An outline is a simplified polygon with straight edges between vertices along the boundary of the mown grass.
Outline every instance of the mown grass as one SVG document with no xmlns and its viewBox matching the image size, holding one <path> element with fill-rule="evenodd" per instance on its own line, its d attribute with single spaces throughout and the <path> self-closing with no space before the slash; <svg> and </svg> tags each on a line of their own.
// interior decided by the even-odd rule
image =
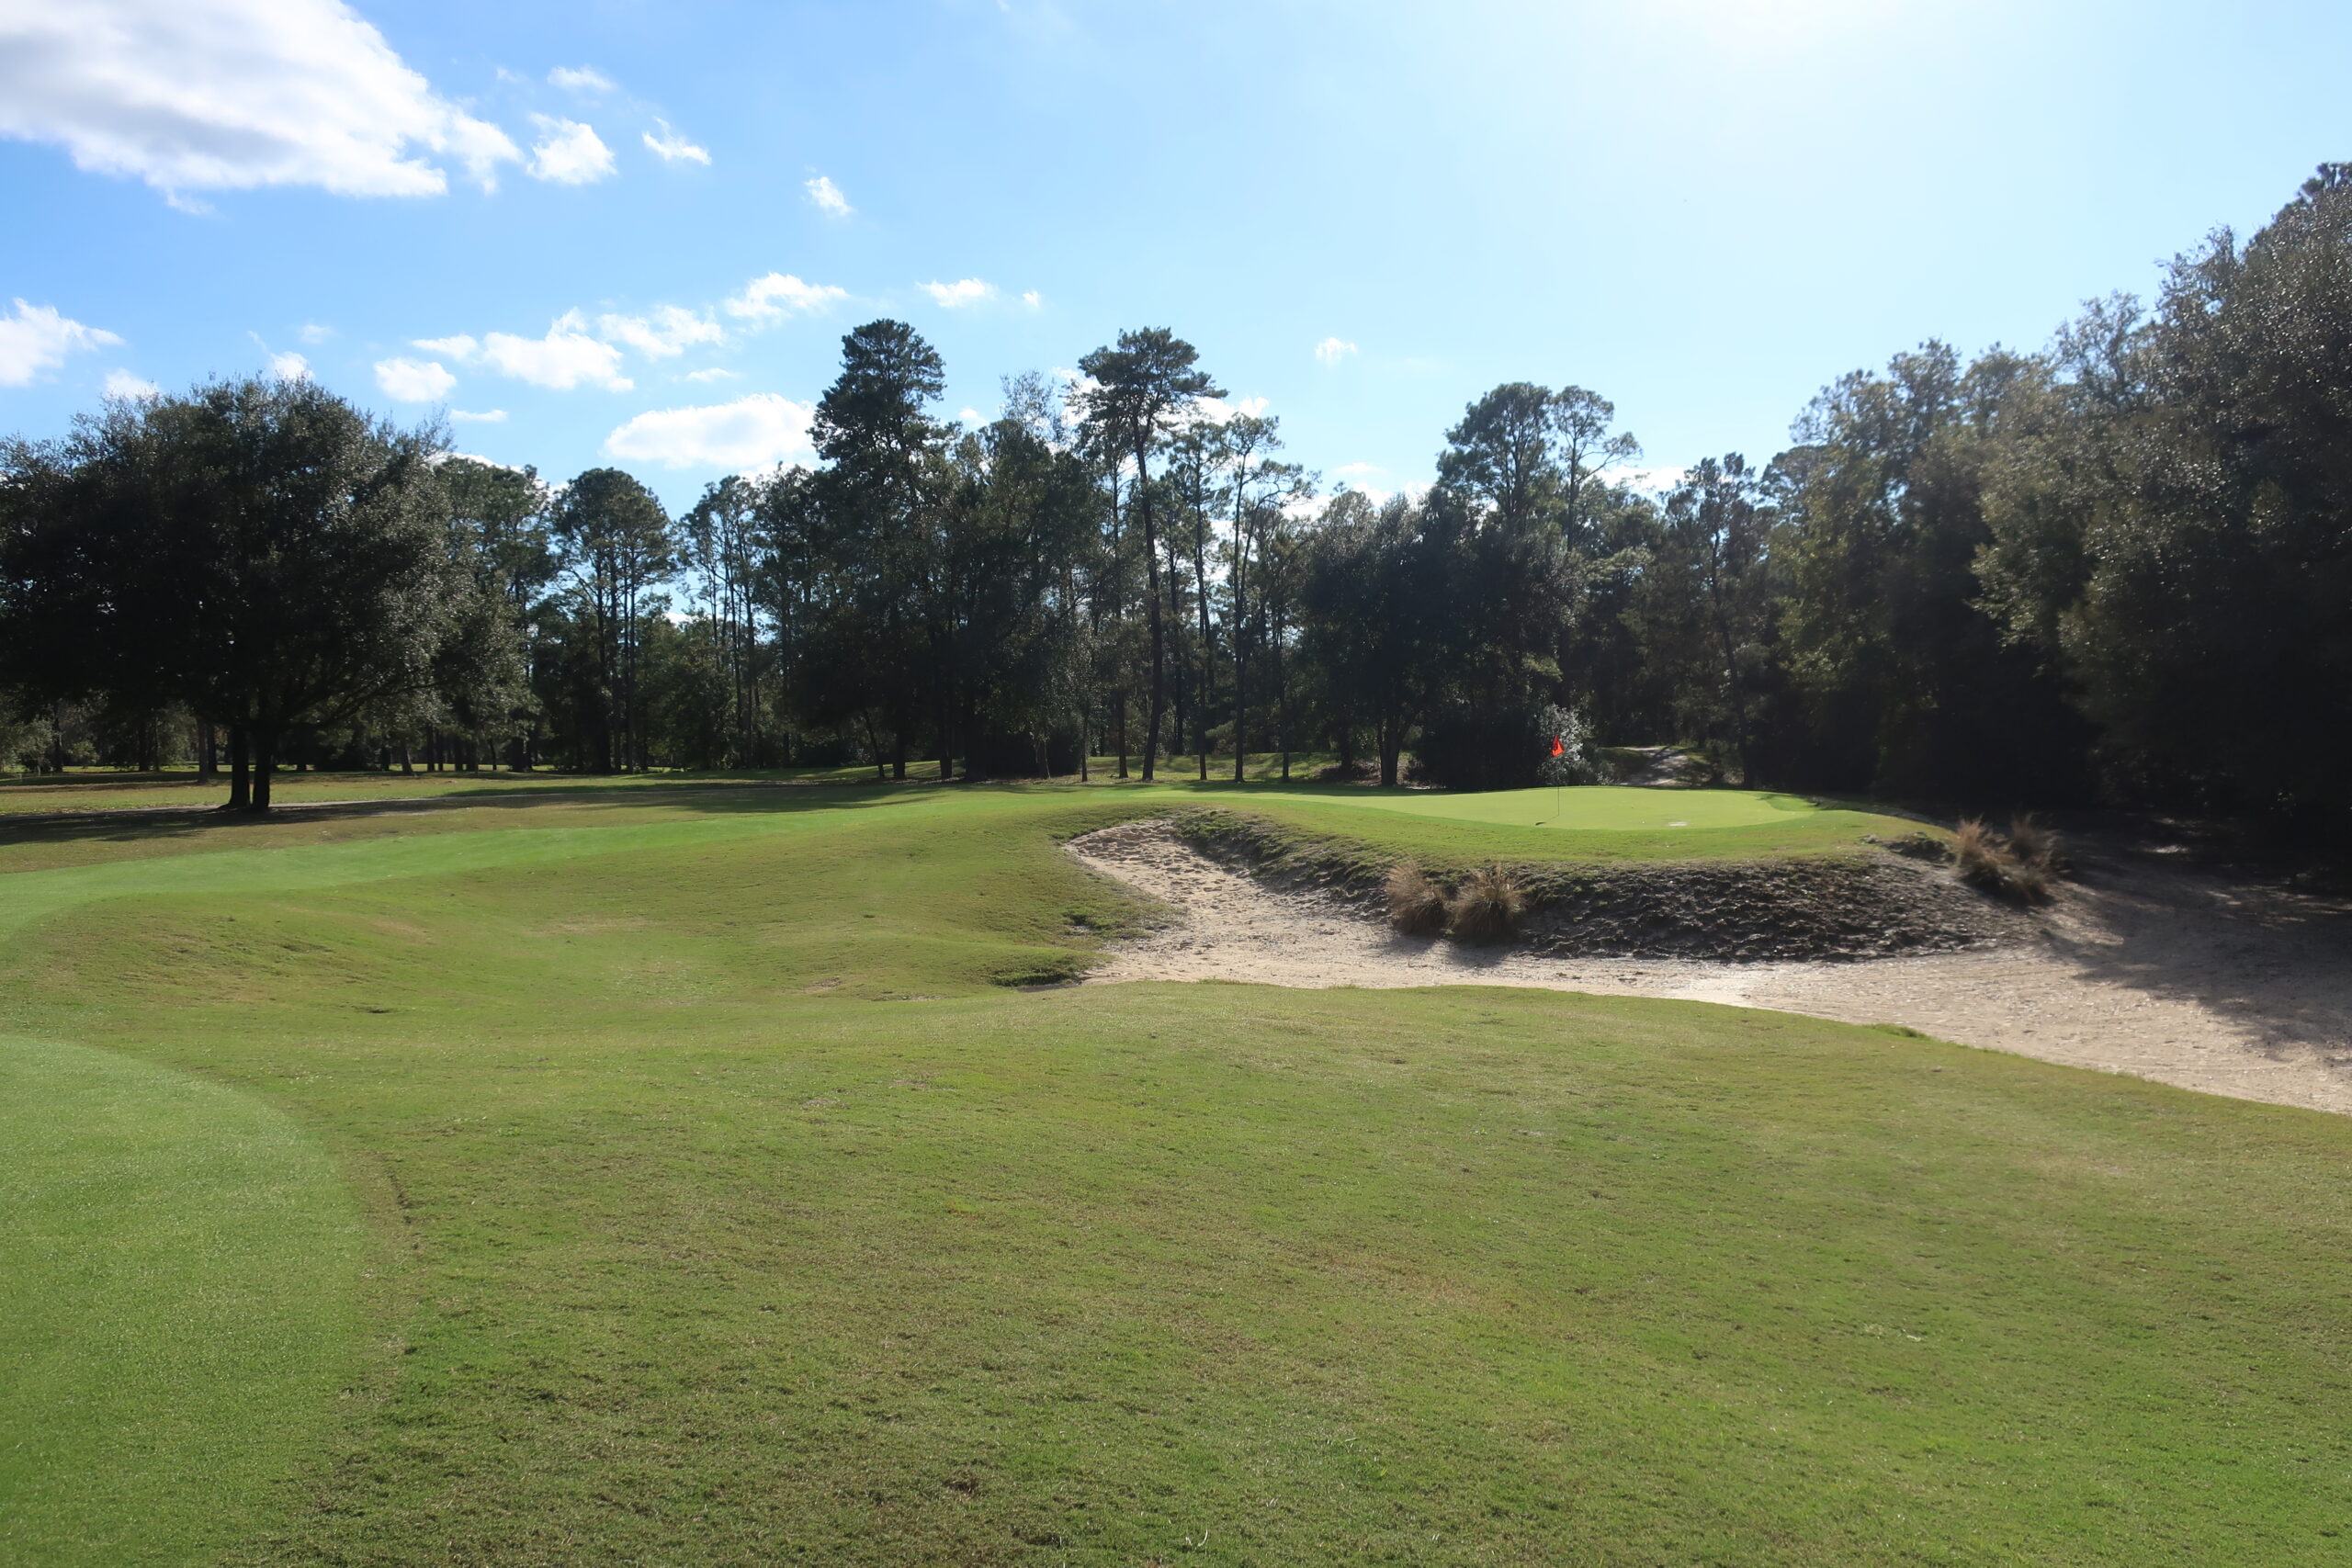
<svg viewBox="0 0 2352 1568">
<path fill-rule="evenodd" d="M 1489 863 L 1648 863 L 1713 860 L 1776 860 L 1793 856 L 1853 853 L 1871 839 L 1883 840 L 1920 832 L 1916 822 L 1833 804 L 1815 806 L 1801 797 L 1741 791 L 1666 792 L 1609 785 L 1528 791 L 1476 795 L 1243 785 L 1217 790 L 1197 786 L 1183 798 L 1191 807 L 1247 815 L 1275 828 L 1269 840 L 1305 859 L 1335 865 L 1357 865 L 1370 883 L 1396 860 L 1414 860 L 1455 874 Z"/>
<path fill-rule="evenodd" d="M 252 1534 L 273 1490 L 318 1451 L 338 1393 L 357 1372 L 369 1241 L 351 1190 L 315 1133 L 264 1100 L 166 1066 L 58 1041 L 0 1041 L 0 1560 L 26 1563 L 181 1564 Z"/>
<path fill-rule="evenodd" d="M 2339 1561 L 2352 1502 L 2346 1122 L 1865 1030 L 1720 1008 L 1515 991 L 1295 992 L 1223 985 L 1012 991 L 1003 982 L 1067 971 L 1137 909 L 1057 853 L 1054 839 L 1150 805 L 1143 791 L 769 793 L 728 809 L 509 806 L 494 826 L 249 849 L 225 826 L 155 855 L 0 875 L 39 905 L 0 942 L 0 1025 L 193 1073 L 311 1129 L 357 1184 L 380 1183 L 379 1252 L 410 1258 L 409 1289 L 351 1335 L 353 1398 L 283 1404 L 310 1447 L 283 1485 L 263 1462 L 221 1484 L 234 1563 L 2291 1562 Z M 210 1522 L 164 1502 L 127 1517 L 91 1477 L 78 1505 L 114 1531 L 112 1553 L 28 1555 L 0 1528 L 0 1562 L 198 1561 Z M 166 1252 L 120 1291 L 185 1294 L 186 1268 Z M 71 1343 L 85 1303 L 35 1303 L 53 1342 Z M 92 1359 L 78 1369 L 93 1392 L 149 1377 Z M 73 1506 L 85 1472 L 48 1468 L 33 1482 Z M 51 1156 L 0 1143 L 12 1180 Z"/>
</svg>

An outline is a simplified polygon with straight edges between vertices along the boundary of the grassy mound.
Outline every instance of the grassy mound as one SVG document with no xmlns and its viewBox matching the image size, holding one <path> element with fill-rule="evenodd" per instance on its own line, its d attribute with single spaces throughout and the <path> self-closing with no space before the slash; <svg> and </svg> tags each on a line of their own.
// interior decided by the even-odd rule
<svg viewBox="0 0 2352 1568">
<path fill-rule="evenodd" d="M 105 838 L 0 879 L 39 895 L 37 912 L 0 937 L 0 1022 L 187 1067 L 291 1111 L 396 1184 L 416 1289 L 370 1331 L 408 1346 L 390 1390 L 226 1559 L 274 1564 L 1322 1562 L 2155 1562 L 2326 1561 L 2352 1502 L 2346 1427 L 2351 1125 L 1874 1031 L 1704 1006 L 1517 991 L 1296 992 L 1219 985 L 1012 991 L 1003 981 L 1070 969 L 1135 910 L 1053 845 L 1151 802 L 1143 793 L 975 789 L 620 807 L 547 806 L 346 823 L 317 842 L 204 829 L 158 854 Z"/>
</svg>

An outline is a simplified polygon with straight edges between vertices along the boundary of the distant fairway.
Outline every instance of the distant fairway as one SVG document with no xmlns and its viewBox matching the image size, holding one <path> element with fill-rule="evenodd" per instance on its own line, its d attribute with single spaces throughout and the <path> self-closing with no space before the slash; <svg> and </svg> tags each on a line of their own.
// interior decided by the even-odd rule
<svg viewBox="0 0 2352 1568">
<path fill-rule="evenodd" d="M 2290 1563 L 2339 1561 L 2351 1506 L 2352 1123 L 1781 1014 L 1524 990 L 1295 991 L 1224 985 L 1011 989 L 1070 974 L 1139 909 L 1057 851 L 1057 839 L 1170 805 L 1215 803 L 1369 843 L 1578 855 L 1834 852 L 1889 819 L 1713 793 L 1576 792 L 1577 826 L 1534 825 L 1530 799 L 1170 786 L 732 790 L 492 802 L 413 813 L 15 829 L 0 839 L 0 1190 L 13 1448 L 0 1453 L 0 1565 L 1329 1562 Z"/>
</svg>

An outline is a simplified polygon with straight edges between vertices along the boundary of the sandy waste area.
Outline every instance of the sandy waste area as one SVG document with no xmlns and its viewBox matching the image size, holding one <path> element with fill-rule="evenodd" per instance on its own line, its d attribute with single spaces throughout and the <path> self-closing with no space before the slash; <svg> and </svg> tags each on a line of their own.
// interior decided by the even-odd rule
<svg viewBox="0 0 2352 1568">
<path fill-rule="evenodd" d="M 1942 1040 L 2154 1079 L 2190 1089 L 2352 1114 L 2352 907 L 2224 878 L 2149 853 L 2109 847 L 2075 855 L 2081 869 L 2022 943 L 1923 956 L 1836 962 L 1760 963 L 1573 957 L 1405 937 L 1322 894 L 1276 891 L 1184 844 L 1161 822 L 1104 829 L 1072 841 L 1071 855 L 1171 908 L 1164 928 L 1114 946 L 1084 983 L 1216 979 L 1295 987 L 1499 985 L 1703 1000 L 1869 1024 L 1901 1024 Z"/>
</svg>

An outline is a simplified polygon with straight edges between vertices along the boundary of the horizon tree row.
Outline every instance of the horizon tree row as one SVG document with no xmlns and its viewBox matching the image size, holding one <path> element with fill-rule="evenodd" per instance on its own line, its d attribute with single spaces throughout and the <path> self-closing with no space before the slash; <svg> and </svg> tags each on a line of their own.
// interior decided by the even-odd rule
<svg viewBox="0 0 2352 1568">
<path fill-rule="evenodd" d="M 2041 354 L 1925 346 L 1827 387 L 1796 420 L 1793 445 L 1759 468 L 1736 453 L 1699 462 L 1661 495 L 1623 482 L 1640 447 L 1597 393 L 1510 382 L 1476 400 L 1449 432 L 1426 494 L 1326 496 L 1283 452 L 1279 421 L 1232 411 L 1188 344 L 1163 328 L 1131 332 L 1080 359 L 1081 380 L 1008 378 L 1001 417 L 975 430 L 936 417 L 944 367 L 911 326 L 885 319 L 852 330 L 813 422 L 816 466 L 720 479 L 676 518 L 633 476 L 603 467 L 562 483 L 450 454 L 441 432 L 386 424 L 308 382 L 238 380 L 103 408 L 62 441 L 0 446 L 0 672 L 17 728 L 0 739 L 31 766 L 62 765 L 73 744 L 149 763 L 192 736 L 200 761 L 226 755 L 233 803 L 265 806 L 278 765 L 559 767 L 596 772 L 870 762 L 879 777 L 1085 774 L 1104 755 L 1123 776 L 1258 754 L 1336 753 L 1347 772 L 1476 790 L 1589 769 L 1588 744 L 1692 743 L 1747 783 L 1984 805 L 2138 801 L 2286 816 L 2343 833 L 2352 762 L 2352 173 L 2330 164 L 2245 245 L 2225 231 L 2170 266 L 2153 309 L 2120 295 L 2091 305 Z"/>
</svg>

